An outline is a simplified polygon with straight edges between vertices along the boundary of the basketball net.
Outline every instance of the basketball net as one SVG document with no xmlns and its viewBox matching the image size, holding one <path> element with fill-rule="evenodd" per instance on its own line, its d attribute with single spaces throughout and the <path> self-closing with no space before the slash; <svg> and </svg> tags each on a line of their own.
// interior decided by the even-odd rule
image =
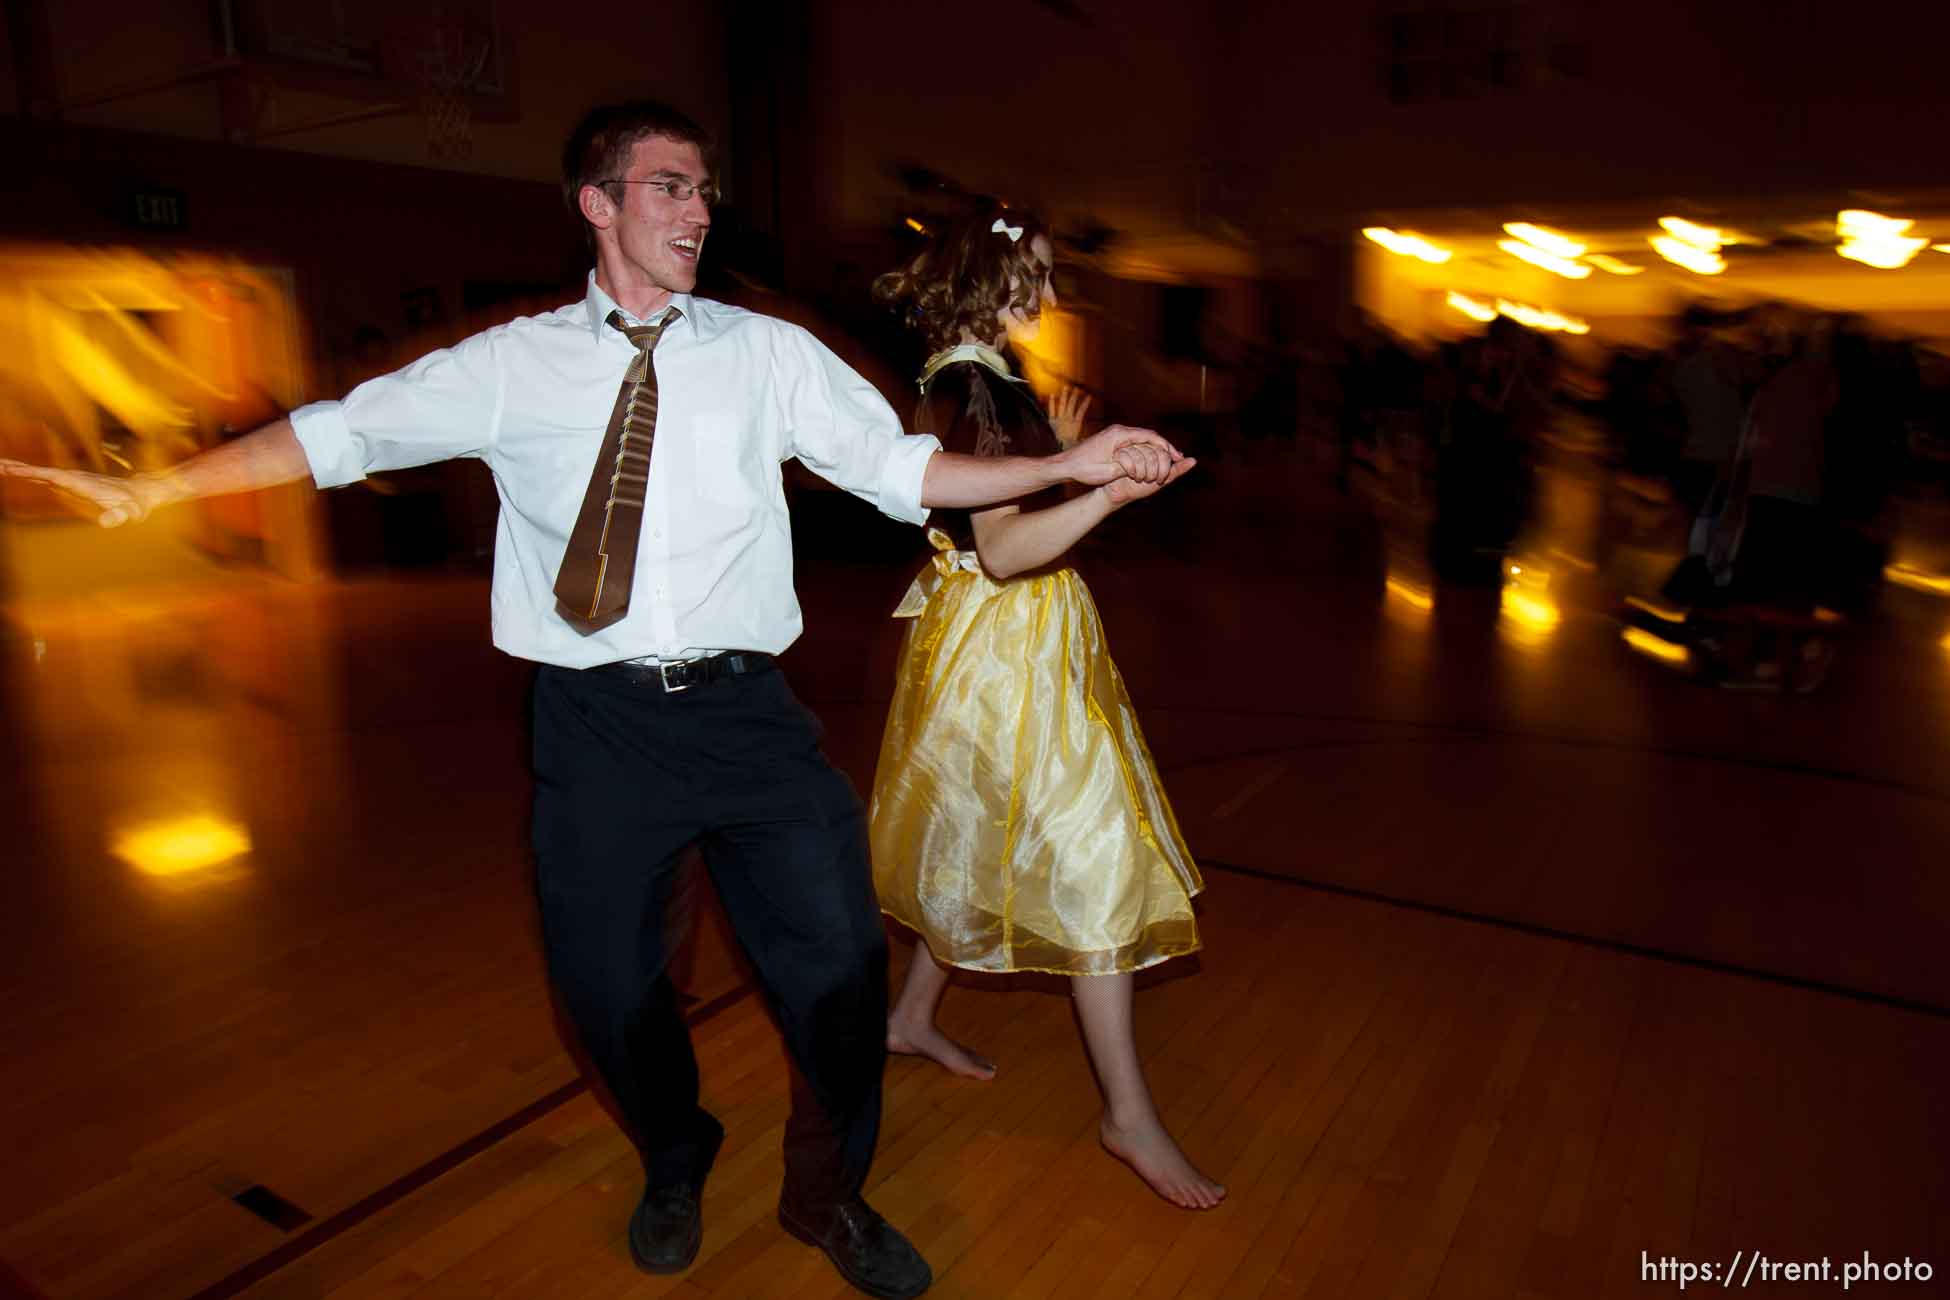
<svg viewBox="0 0 1950 1300">
<path fill-rule="evenodd" d="M 470 156 L 472 146 L 472 95 L 487 67 L 492 45 L 488 34 L 470 31 L 463 19 L 444 20 L 443 7 L 436 5 L 429 27 L 429 35 L 421 56 L 421 105 L 426 125 L 428 157 L 439 160 L 458 160 Z"/>
</svg>

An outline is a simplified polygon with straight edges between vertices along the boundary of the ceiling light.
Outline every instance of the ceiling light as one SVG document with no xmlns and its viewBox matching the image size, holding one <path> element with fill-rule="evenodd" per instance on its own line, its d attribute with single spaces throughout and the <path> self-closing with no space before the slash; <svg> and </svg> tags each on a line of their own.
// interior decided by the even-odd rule
<svg viewBox="0 0 1950 1300">
<path fill-rule="evenodd" d="M 1414 257 L 1425 262 L 1438 265 L 1449 261 L 1452 255 L 1450 250 L 1439 247 L 1416 235 L 1406 232 L 1397 232 L 1386 227 L 1369 227 L 1362 230 L 1364 236 L 1394 253 Z"/>
<path fill-rule="evenodd" d="M 1633 276 L 1643 273 L 1646 268 L 1640 265 L 1628 263 L 1606 254 L 1597 253 L 1587 255 L 1586 261 L 1602 270 L 1615 275 L 1626 276 Z"/>
<path fill-rule="evenodd" d="M 1566 278 L 1582 279 L 1591 275 L 1591 267 L 1516 239 L 1505 239 L 1498 242 L 1498 247 L 1516 257 Z"/>
<path fill-rule="evenodd" d="M 1586 245 L 1552 229 L 1528 223 L 1506 223 L 1503 227 L 1506 233 L 1532 246 L 1565 259 L 1575 259 L 1585 252 Z"/>
</svg>

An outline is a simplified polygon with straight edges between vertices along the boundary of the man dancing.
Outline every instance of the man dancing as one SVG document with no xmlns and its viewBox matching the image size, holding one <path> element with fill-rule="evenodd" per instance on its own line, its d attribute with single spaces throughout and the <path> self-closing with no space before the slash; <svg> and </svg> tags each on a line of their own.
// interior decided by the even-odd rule
<svg viewBox="0 0 1950 1300">
<path fill-rule="evenodd" d="M 724 1131 L 700 1105 L 696 1060 L 666 972 L 669 939 L 662 921 L 684 850 L 698 844 L 737 936 L 755 966 L 795 1065 L 779 1218 L 789 1233 L 823 1250 L 851 1284 L 876 1297 L 918 1296 L 933 1279 L 918 1251 L 860 1198 L 878 1134 L 886 1016 L 885 936 L 872 893 L 861 807 L 850 785 L 819 753 L 816 728 L 772 661 L 801 631 L 780 465 L 791 457 L 894 518 L 921 523 L 930 507 L 974 507 L 1017 498 L 1057 482 L 1164 481 L 1179 454 L 1153 432 L 1114 426 L 1058 456 L 981 458 L 945 454 L 934 438 L 907 436 L 879 393 L 799 327 L 692 296 L 714 196 L 703 129 L 667 105 L 639 102 L 595 109 L 573 131 L 563 153 L 564 196 L 585 224 L 595 263 L 582 301 L 493 328 L 160 473 L 121 479 L 0 461 L 0 473 L 41 481 L 92 503 L 105 527 L 134 521 L 169 503 L 311 478 L 321 488 L 353 483 L 370 473 L 468 455 L 487 462 L 501 500 L 491 599 L 495 645 L 539 665 L 533 693 L 537 888 L 549 972 L 642 1157 L 647 1186 L 628 1228 L 633 1259 L 648 1272 L 677 1272 L 693 1262 L 701 1239 L 701 1192 Z"/>
</svg>

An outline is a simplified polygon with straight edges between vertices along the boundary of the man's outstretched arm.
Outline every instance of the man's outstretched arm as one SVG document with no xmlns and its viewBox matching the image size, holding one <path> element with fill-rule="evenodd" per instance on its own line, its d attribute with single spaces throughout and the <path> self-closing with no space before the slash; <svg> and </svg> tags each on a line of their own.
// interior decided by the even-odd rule
<svg viewBox="0 0 1950 1300">
<path fill-rule="evenodd" d="M 280 418 L 247 435 L 208 450 L 166 470 L 122 479 L 88 472 L 48 468 L 0 457 L 0 476 L 39 481 L 96 508 L 98 523 L 107 528 L 139 521 L 159 507 L 193 499 L 252 491 L 310 478 L 310 465 L 288 419 Z"/>
<path fill-rule="evenodd" d="M 983 457 L 938 451 L 928 459 L 922 484 L 922 504 L 927 507 L 978 507 L 1012 500 L 1067 481 L 1095 487 L 1123 478 L 1150 484 L 1163 484 L 1183 455 L 1167 441 L 1151 430 L 1113 425 L 1061 453 L 1046 457 Z"/>
</svg>

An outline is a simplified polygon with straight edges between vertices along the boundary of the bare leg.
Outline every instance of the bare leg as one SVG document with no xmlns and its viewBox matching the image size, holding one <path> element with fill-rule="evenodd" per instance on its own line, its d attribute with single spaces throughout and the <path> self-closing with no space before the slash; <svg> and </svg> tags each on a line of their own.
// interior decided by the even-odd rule
<svg viewBox="0 0 1950 1300">
<path fill-rule="evenodd" d="M 886 1047 L 890 1052 L 928 1057 L 955 1074 L 984 1081 L 994 1078 L 996 1065 L 945 1036 L 935 1022 L 935 1011 L 949 980 L 948 970 L 935 962 L 926 944 L 918 942 L 903 985 L 889 1016 Z"/>
<path fill-rule="evenodd" d="M 1087 1048 L 1106 1096 L 1106 1108 L 1100 1123 L 1100 1138 L 1107 1149 L 1132 1167 L 1160 1196 L 1185 1209 L 1210 1209 L 1225 1197 L 1227 1189 L 1197 1171 L 1162 1125 L 1143 1074 L 1134 1043 L 1132 974 L 1072 977 L 1073 992 Z"/>
</svg>

